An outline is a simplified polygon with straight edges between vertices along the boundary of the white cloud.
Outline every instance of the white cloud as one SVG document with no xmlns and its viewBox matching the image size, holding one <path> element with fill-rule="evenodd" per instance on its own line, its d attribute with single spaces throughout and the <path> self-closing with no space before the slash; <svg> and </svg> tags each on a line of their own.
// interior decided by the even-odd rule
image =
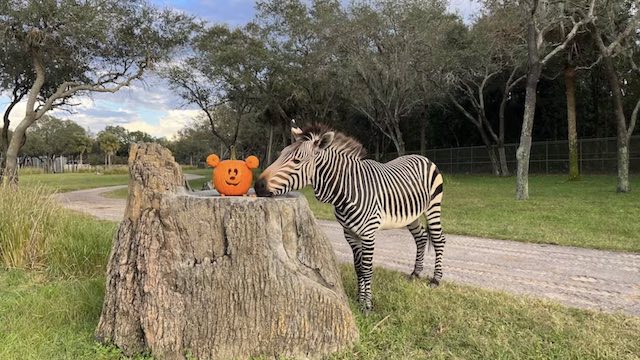
<svg viewBox="0 0 640 360">
<path fill-rule="evenodd" d="M 160 119 L 158 124 L 154 124 L 141 120 L 131 122 L 121 125 L 130 131 L 143 131 L 155 137 L 165 137 L 169 139 L 174 138 L 178 131 L 193 121 L 201 111 L 196 110 L 182 109 L 180 110 L 171 110 L 167 111 L 165 116 Z"/>
</svg>

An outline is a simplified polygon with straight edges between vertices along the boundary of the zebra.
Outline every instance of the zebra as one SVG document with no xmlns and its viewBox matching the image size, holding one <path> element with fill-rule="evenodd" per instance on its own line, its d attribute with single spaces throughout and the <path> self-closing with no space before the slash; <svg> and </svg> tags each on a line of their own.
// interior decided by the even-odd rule
<svg viewBox="0 0 640 360">
<path fill-rule="evenodd" d="M 435 252 L 435 269 L 429 287 L 438 287 L 442 277 L 442 263 L 445 240 L 441 224 L 441 204 L 443 196 L 443 177 L 436 165 L 425 157 L 417 155 L 406 155 L 386 163 L 365 159 L 366 153 L 362 144 L 353 138 L 323 125 L 315 124 L 304 128 L 292 127 L 291 132 L 295 142 L 283 149 L 280 155 L 260 176 L 254 185 L 257 196 L 277 196 L 312 184 L 317 200 L 334 205 L 335 218 L 342 225 L 345 238 L 352 248 L 358 284 L 358 301 L 365 312 L 372 310 L 371 284 L 375 236 L 376 230 L 406 227 L 414 237 L 417 249 L 415 263 L 411 278 L 418 278 L 423 269 L 423 262 L 426 245 L 431 244 Z M 426 227 L 421 220 L 422 216 L 426 218 Z"/>
</svg>

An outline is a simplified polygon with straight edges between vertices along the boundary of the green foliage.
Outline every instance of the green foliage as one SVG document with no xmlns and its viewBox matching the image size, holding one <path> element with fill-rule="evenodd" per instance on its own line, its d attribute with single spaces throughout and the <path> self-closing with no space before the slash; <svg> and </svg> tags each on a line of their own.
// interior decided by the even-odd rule
<svg viewBox="0 0 640 360">
<path fill-rule="evenodd" d="M 111 155 L 115 154 L 116 150 L 120 147 L 120 143 L 118 137 L 114 133 L 107 131 L 103 131 L 98 134 L 97 141 L 99 144 L 100 148 L 103 152 Z"/>
<path fill-rule="evenodd" d="M 27 135 L 27 141 L 22 150 L 22 154 L 29 156 L 77 155 L 84 152 L 91 146 L 92 142 L 91 138 L 87 135 L 85 129 L 80 126 L 76 123 L 70 120 L 61 120 L 51 116 L 44 116 L 41 120 L 28 130 Z"/>
</svg>

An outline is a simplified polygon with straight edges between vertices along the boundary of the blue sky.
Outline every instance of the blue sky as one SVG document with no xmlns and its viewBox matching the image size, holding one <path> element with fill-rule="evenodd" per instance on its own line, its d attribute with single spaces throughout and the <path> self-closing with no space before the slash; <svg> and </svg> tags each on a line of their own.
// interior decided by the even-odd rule
<svg viewBox="0 0 640 360">
<path fill-rule="evenodd" d="M 163 136 L 171 138 L 183 127 L 192 121 L 199 113 L 195 108 L 187 106 L 174 94 L 169 89 L 164 81 L 152 76 L 147 76 L 144 80 L 135 83 L 130 87 L 113 94 L 98 94 L 74 100 L 79 104 L 72 109 L 72 113 L 59 111 L 52 112 L 52 115 L 72 120 L 96 133 L 108 125 L 120 125 L 132 131 L 141 130 L 158 137 Z M 212 23 L 226 23 L 232 26 L 239 26 L 251 20 L 255 13 L 254 0 L 150 0 L 156 5 L 180 10 L 200 17 Z M 467 20 L 480 8 L 476 0 L 450 0 L 450 8 Z M 24 115 L 24 103 L 17 105 L 11 115 L 13 129 Z M 0 95 L 0 108 L 3 114 L 9 100 L 8 96 Z"/>
</svg>

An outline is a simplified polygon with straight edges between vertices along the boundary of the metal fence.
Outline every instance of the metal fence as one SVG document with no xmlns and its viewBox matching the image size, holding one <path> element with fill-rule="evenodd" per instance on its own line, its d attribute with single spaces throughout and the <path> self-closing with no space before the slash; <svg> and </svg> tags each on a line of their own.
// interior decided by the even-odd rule
<svg viewBox="0 0 640 360">
<path fill-rule="evenodd" d="M 492 169 L 487 149 L 483 146 L 468 147 L 427 150 L 425 155 L 431 160 L 436 163 L 443 172 L 454 173 L 491 173 Z M 606 174 L 612 174 L 616 172 L 617 164 L 616 158 L 617 154 L 616 137 L 609 138 L 579 139 L 579 165 L 581 173 Z M 568 140 L 552 141 L 533 142 L 531 147 L 530 168 L 530 173 L 567 173 L 569 168 L 568 151 Z M 630 173 L 640 173 L 640 136 L 632 136 L 630 143 Z M 509 170 L 514 174 L 516 167 L 516 152 L 518 144 L 506 144 L 505 149 Z"/>
</svg>

